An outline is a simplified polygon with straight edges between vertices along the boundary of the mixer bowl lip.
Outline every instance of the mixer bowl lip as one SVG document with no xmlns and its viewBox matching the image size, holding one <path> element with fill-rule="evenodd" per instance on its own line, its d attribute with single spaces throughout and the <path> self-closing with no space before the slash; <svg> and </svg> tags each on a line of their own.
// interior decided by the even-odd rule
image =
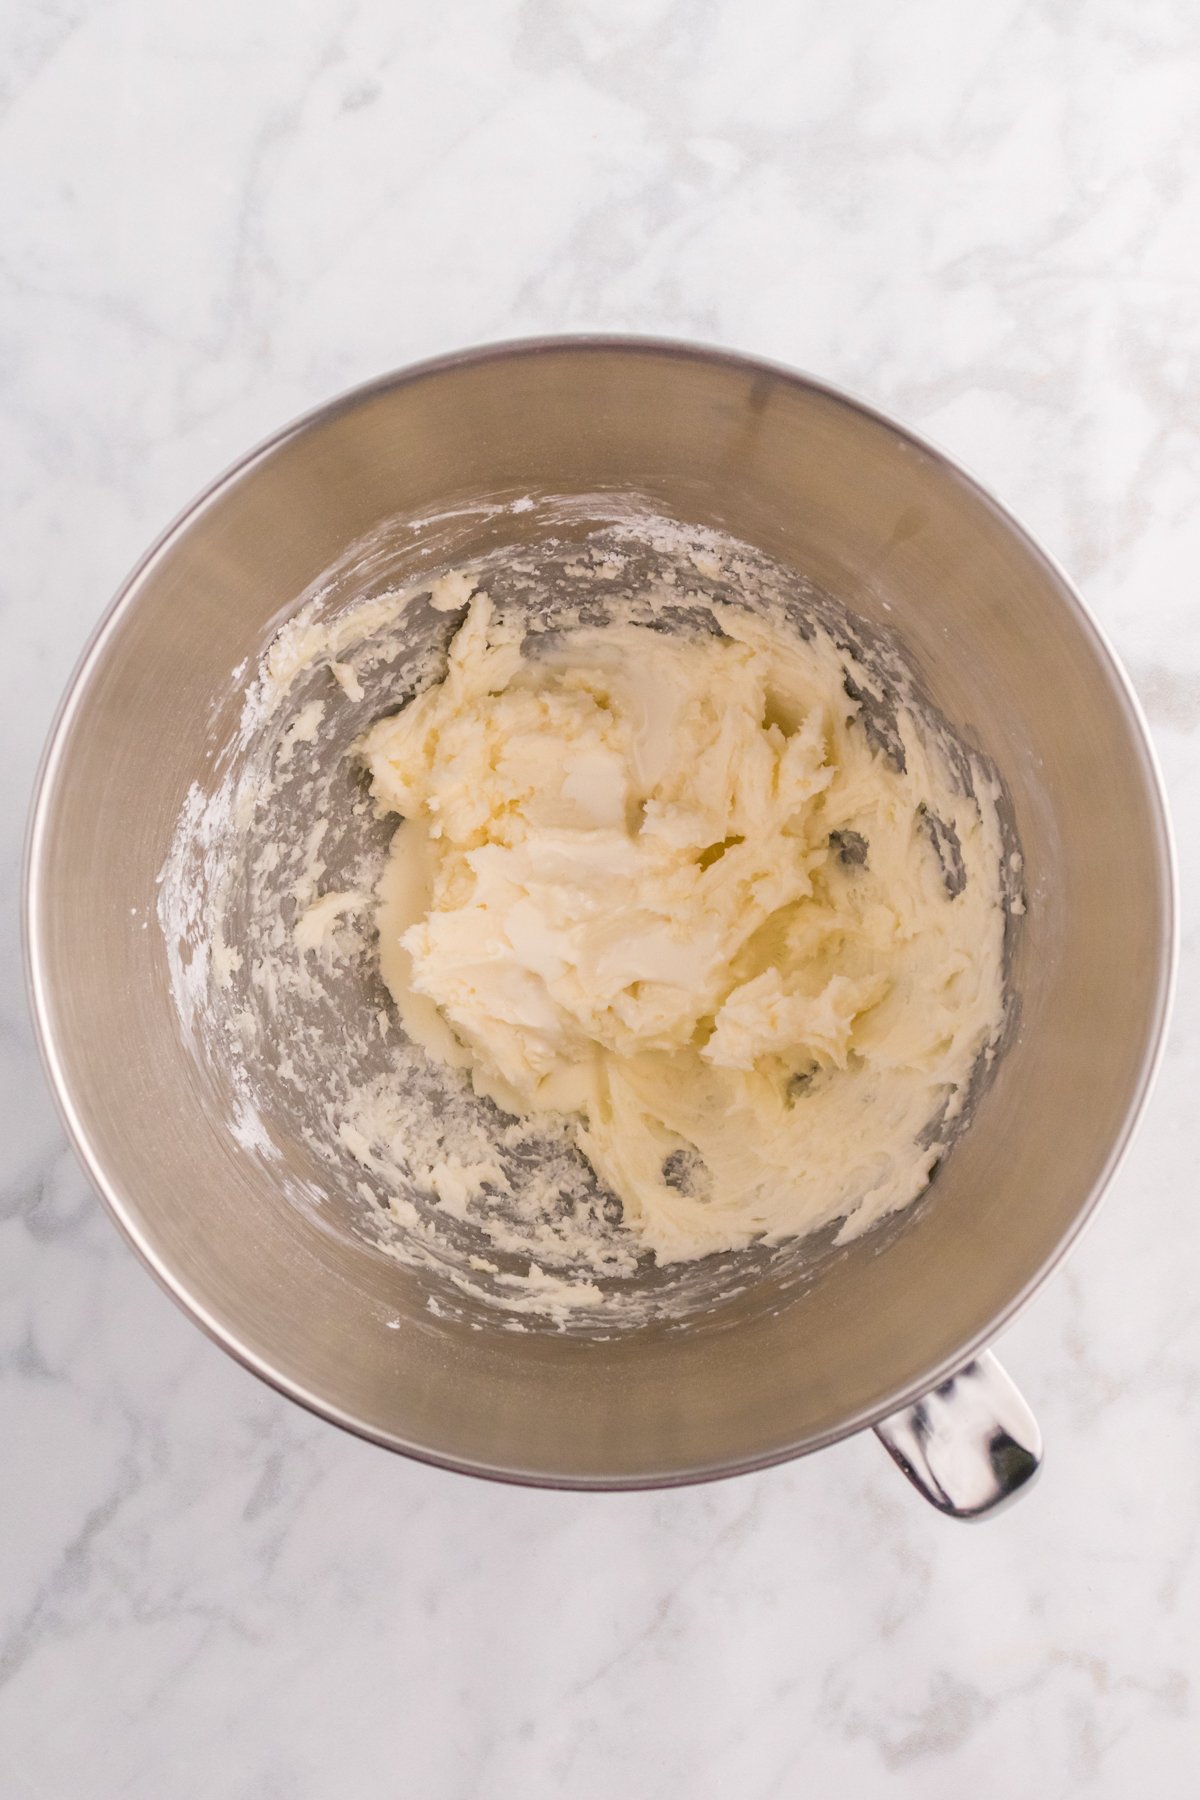
<svg viewBox="0 0 1200 1800">
<path fill-rule="evenodd" d="M 966 1364 L 1017 1316 L 1077 1241 L 1128 1152 L 1161 1064 L 1178 963 L 1178 873 L 1163 776 L 1140 702 L 1108 638 L 1066 572 L 986 485 L 935 444 L 845 388 L 769 359 L 692 341 L 648 335 L 568 334 L 500 340 L 427 359 L 370 380 L 306 411 L 235 461 L 178 514 L 136 564 L 93 629 L 56 710 L 36 776 L 24 850 L 22 928 L 27 995 L 42 1064 L 71 1147 L 123 1236 L 170 1297 L 225 1351 L 264 1382 L 312 1413 L 370 1442 L 436 1467 L 516 1485 L 583 1491 L 629 1491 L 681 1486 L 766 1469 L 829 1446 L 910 1405 Z M 943 477 L 967 489 L 1045 572 L 1109 674 L 1115 703 L 1123 705 L 1150 797 L 1163 894 L 1159 960 L 1151 1031 L 1138 1078 L 1098 1178 L 1054 1250 L 1018 1291 L 942 1362 L 826 1431 L 757 1455 L 743 1455 L 683 1469 L 666 1468 L 630 1477 L 532 1471 L 447 1456 L 385 1431 L 328 1401 L 251 1349 L 178 1278 L 141 1226 L 92 1144 L 72 1099 L 55 1035 L 41 930 L 47 825 L 61 776 L 66 737 L 108 641 L 176 540 L 233 486 L 292 440 L 392 391 L 456 370 L 565 352 L 579 355 L 638 354 L 723 366 L 815 394 L 883 428 L 900 443 L 929 460 Z"/>
</svg>

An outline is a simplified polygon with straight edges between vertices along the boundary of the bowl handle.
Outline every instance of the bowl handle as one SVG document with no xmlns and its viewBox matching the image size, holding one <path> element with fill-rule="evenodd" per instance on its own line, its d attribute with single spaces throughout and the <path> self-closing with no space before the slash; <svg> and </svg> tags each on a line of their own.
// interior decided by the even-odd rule
<svg viewBox="0 0 1200 1800">
<path fill-rule="evenodd" d="M 1030 1408 L 995 1356 L 986 1351 L 912 1405 L 886 1418 L 875 1428 L 886 1449 L 916 1488 L 940 1511 L 956 1518 L 973 1520 L 992 1516 L 1028 1487 L 1042 1465 L 1042 1436 Z"/>
</svg>

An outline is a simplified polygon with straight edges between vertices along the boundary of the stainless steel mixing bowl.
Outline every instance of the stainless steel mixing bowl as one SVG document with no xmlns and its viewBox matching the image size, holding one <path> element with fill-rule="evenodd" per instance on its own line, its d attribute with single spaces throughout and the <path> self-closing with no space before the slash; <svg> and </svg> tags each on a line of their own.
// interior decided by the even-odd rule
<svg viewBox="0 0 1200 1800">
<path fill-rule="evenodd" d="M 1003 509 L 945 457 L 882 416 L 809 378 L 738 356 L 654 340 L 564 339 L 498 346 L 400 372 L 322 408 L 250 455 L 189 508 L 130 577 L 83 656 L 49 741 L 34 809 L 27 862 L 27 949 L 33 1011 L 52 1085 L 77 1152 L 125 1234 L 163 1284 L 221 1345 L 292 1398 L 380 1443 L 454 1468 L 533 1482 L 598 1487 L 680 1482 L 743 1470 L 806 1452 L 874 1423 L 898 1460 L 947 1511 L 981 1513 L 1028 1478 L 1038 1461 L 1036 1426 L 983 1347 L 1054 1267 L 1093 1210 L 1131 1136 L 1159 1055 L 1173 971 L 1173 877 L 1169 833 L 1155 765 L 1137 705 L 1115 660 L 1067 579 Z M 910 1221 L 857 1242 L 802 1292 L 771 1307 L 754 1288 L 707 1320 L 596 1339 L 476 1328 L 428 1313 L 420 1276 L 305 1215 L 231 1136 L 184 1042 L 170 996 L 163 937 L 153 923 L 156 881 L 190 783 L 204 780 L 237 712 L 233 667 L 257 655 L 295 598 L 347 549 L 398 514 L 463 508 L 459 557 L 523 540 L 531 515 L 507 511 L 481 526 L 480 500 L 633 489 L 679 520 L 728 530 L 821 584 L 867 621 L 896 628 L 939 708 L 1003 773 L 1026 861 L 1029 904 L 1012 966 L 1020 1024 L 971 1124 Z"/>
</svg>

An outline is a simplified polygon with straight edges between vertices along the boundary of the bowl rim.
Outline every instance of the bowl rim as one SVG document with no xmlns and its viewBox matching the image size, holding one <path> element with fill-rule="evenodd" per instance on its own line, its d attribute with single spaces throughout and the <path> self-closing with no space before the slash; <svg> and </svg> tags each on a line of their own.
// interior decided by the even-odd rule
<svg viewBox="0 0 1200 1800">
<path fill-rule="evenodd" d="M 55 710 L 34 780 L 22 860 L 21 930 L 27 1000 L 42 1066 L 70 1147 L 123 1237 L 174 1303 L 234 1360 L 291 1401 L 358 1437 L 431 1466 L 515 1485 L 578 1491 L 635 1491 L 691 1485 L 772 1467 L 822 1449 L 905 1409 L 963 1367 L 1016 1319 L 1078 1241 L 1126 1158 L 1161 1066 L 1176 983 L 1179 953 L 1178 864 L 1162 769 L 1141 703 L 1113 645 L 1064 568 L 980 479 L 939 445 L 855 393 L 777 360 L 698 341 L 649 334 L 571 333 L 494 340 L 418 361 L 368 380 L 309 408 L 237 458 L 180 510 L 131 569 L 91 630 Z M 237 482 L 295 438 L 394 390 L 459 369 L 565 351 L 584 355 L 643 354 L 720 365 L 783 382 L 859 414 L 930 460 L 946 478 L 963 485 L 1046 572 L 1110 676 L 1115 698 L 1123 702 L 1151 801 L 1162 886 L 1159 957 L 1150 1030 L 1138 1078 L 1099 1174 L 1056 1248 L 1010 1300 L 951 1356 L 874 1405 L 804 1442 L 695 1468 L 619 1478 L 548 1474 L 448 1457 L 387 1432 L 325 1400 L 251 1350 L 177 1277 L 133 1217 L 115 1180 L 110 1178 L 75 1109 L 55 1042 L 39 923 L 46 875 L 44 845 L 69 729 L 111 635 L 175 540 Z"/>
</svg>

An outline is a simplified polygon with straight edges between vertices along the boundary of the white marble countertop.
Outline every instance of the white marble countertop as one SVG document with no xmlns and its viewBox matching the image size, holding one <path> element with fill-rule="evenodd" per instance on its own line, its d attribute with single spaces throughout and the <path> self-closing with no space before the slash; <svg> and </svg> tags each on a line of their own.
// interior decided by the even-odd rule
<svg viewBox="0 0 1200 1800">
<path fill-rule="evenodd" d="M 1091 5 L 695 0 L 479 0 L 446 9 L 370 0 L 219 0 L 179 9 L 141 0 L 10 0 L 0 17 L 0 613 L 4 628 L 0 1131 L 0 1780 L 6 1800 L 514 1796 L 732 1796 L 1193 1795 L 1200 1740 L 1200 1317 L 1196 1297 L 1197 852 L 1200 847 L 1200 178 L 1195 157 L 1200 19 L 1191 0 Z M 42 734 L 87 630 L 144 544 L 211 474 L 282 421 L 346 385 L 427 354 L 509 334 L 597 328 L 660 332 L 726 343 L 800 365 L 853 388 L 939 440 L 999 492 L 1077 577 L 1126 659 L 1150 716 L 1173 798 L 1184 881 L 1182 986 L 1168 1055 L 1146 1123 L 1097 1223 L 1002 1346 L 1046 1430 L 1049 1463 L 1036 1492 L 993 1525 L 964 1529 L 927 1511 L 868 1437 L 760 1476 L 675 1493 L 598 1497 L 501 1489 L 403 1462 L 308 1417 L 225 1359 L 162 1295 L 120 1241 L 63 1145 L 25 1022 L 15 920 L 23 814 Z"/>
</svg>

